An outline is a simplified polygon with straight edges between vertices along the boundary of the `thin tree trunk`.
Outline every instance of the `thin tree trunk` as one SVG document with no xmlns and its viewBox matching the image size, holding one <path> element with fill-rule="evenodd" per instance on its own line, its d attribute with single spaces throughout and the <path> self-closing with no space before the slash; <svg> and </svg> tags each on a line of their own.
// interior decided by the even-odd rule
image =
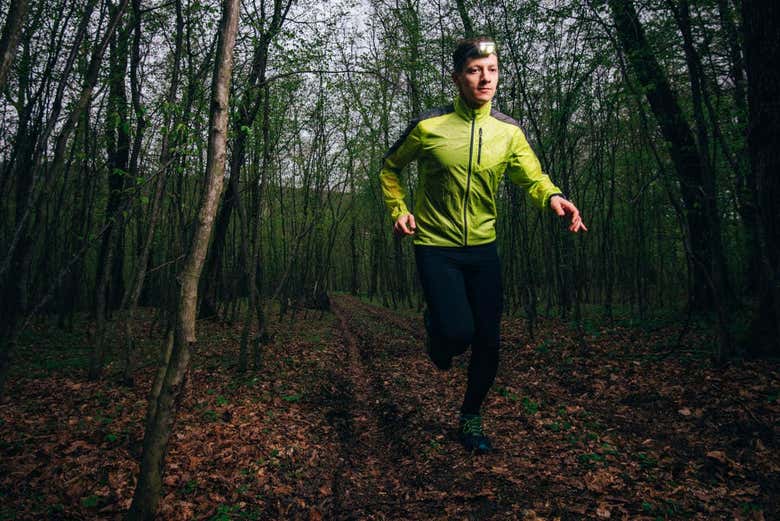
<svg viewBox="0 0 780 521">
<path fill-rule="evenodd" d="M 116 211 L 122 203 L 128 168 L 130 140 L 128 129 L 127 98 L 125 84 L 127 69 L 129 38 L 129 27 L 122 27 L 115 34 L 110 44 L 109 97 L 106 116 L 106 133 L 109 194 L 105 210 L 108 228 L 101 243 L 97 266 L 95 306 L 96 333 L 90 359 L 88 376 L 92 380 L 98 379 L 102 371 L 106 355 L 106 333 L 109 308 L 114 300 L 113 294 L 117 289 L 117 270 L 121 280 L 123 253 L 120 248 L 124 220 L 115 220 Z M 121 263 L 119 269 L 114 266 L 117 262 Z"/>
<path fill-rule="evenodd" d="M 139 477 L 134 496 L 127 518 L 149 520 L 154 518 L 161 492 L 165 456 L 168 442 L 173 426 L 196 339 L 195 326 L 198 286 L 218 204 L 221 194 L 225 169 L 230 87 L 233 64 L 233 51 L 237 33 L 240 4 L 238 0 L 224 0 L 213 80 L 206 171 L 206 182 L 190 250 L 179 277 L 180 289 L 172 353 L 156 405 L 156 411 L 145 433 L 143 453 Z"/>
<path fill-rule="evenodd" d="M 101 41 L 94 48 L 88 67 L 84 84 L 73 109 L 66 120 L 57 138 L 48 176 L 49 181 L 58 178 L 58 175 L 64 167 L 68 141 L 82 113 L 87 110 L 92 99 L 92 94 L 97 83 L 102 59 L 129 0 L 123 0 L 111 19 Z M 23 237 L 27 220 L 36 204 L 38 195 L 44 193 L 46 187 L 40 187 L 38 181 L 40 174 L 36 172 L 30 194 L 23 206 L 20 221 L 16 223 L 16 229 L 4 261 L 0 268 L 0 279 L 5 277 L 14 254 L 16 246 Z M 88 20 L 85 15 L 85 21 L 83 27 L 86 31 L 86 24 Z M 93 6 L 96 0 L 92 0 L 88 6 Z M 54 126 L 54 120 L 50 124 Z"/>
<path fill-rule="evenodd" d="M 687 218 L 693 263 L 693 285 L 690 303 L 694 309 L 704 310 L 715 309 L 723 298 L 722 273 L 723 268 L 713 266 L 722 255 L 722 251 L 718 251 L 719 239 L 714 236 L 718 232 L 712 224 L 717 217 L 715 194 L 711 193 L 713 183 L 705 178 L 707 174 L 698 151 L 695 140 L 668 80 L 652 52 L 634 7 L 631 1 L 608 0 L 621 44 L 632 68 L 644 88 L 646 96 L 662 132 L 669 145 L 671 158 L 679 180 Z M 727 344 L 720 347 L 722 351 L 729 352 L 728 342 L 722 339 Z"/>
<path fill-rule="evenodd" d="M 464 30 L 464 34 L 466 38 L 471 38 L 475 36 L 472 19 L 469 15 L 467 7 L 465 4 L 465 0 L 456 0 L 457 7 L 459 15 L 463 24 Z"/>
<path fill-rule="evenodd" d="M 171 149 L 173 145 L 172 140 L 175 133 L 175 121 L 172 111 L 167 111 L 164 128 L 168 129 L 162 137 L 160 157 L 160 170 L 155 183 L 154 193 L 150 202 L 149 219 L 141 248 L 134 265 L 134 275 L 129 289 L 125 296 L 122 306 L 124 312 L 125 349 L 123 375 L 123 382 L 127 385 L 132 385 L 134 371 L 136 363 L 132 325 L 134 314 L 139 302 L 146 277 L 152 242 L 158 225 L 162 203 L 162 198 L 170 169 L 172 158 Z M 184 22 L 182 11 L 181 0 L 176 0 L 176 27 L 175 44 L 171 78 L 166 100 L 169 107 L 173 107 L 176 103 L 183 50 Z M 133 74 L 137 73 L 137 59 L 140 59 L 137 47 L 140 36 L 140 0 L 133 0 L 133 10 L 136 17 L 136 38 L 133 51 Z M 141 119 L 143 112 L 138 106 L 136 111 Z M 139 128 L 137 132 L 141 132 L 141 120 L 139 119 Z M 138 104 L 134 91 L 134 105 Z"/>
<path fill-rule="evenodd" d="M 4 92 L 7 79 L 16 51 L 27 14 L 28 8 L 28 0 L 11 0 L 5 24 L 0 39 L 0 92 Z"/>
<path fill-rule="evenodd" d="M 217 314 L 217 287 L 227 232 L 233 210 L 239 203 L 239 181 L 245 158 L 246 141 L 256 118 L 261 100 L 268 60 L 268 52 L 270 44 L 281 29 L 292 4 L 292 0 L 274 0 L 273 14 L 267 28 L 258 38 L 254 49 L 251 73 L 249 77 L 247 90 L 242 97 L 237 111 L 238 117 L 233 124 L 233 142 L 230 166 L 230 179 L 226 195 L 217 217 L 213 242 L 206 264 L 202 287 L 203 291 L 201 307 L 201 316 L 210 317 Z M 261 20 L 260 26 L 266 21 Z"/>
</svg>

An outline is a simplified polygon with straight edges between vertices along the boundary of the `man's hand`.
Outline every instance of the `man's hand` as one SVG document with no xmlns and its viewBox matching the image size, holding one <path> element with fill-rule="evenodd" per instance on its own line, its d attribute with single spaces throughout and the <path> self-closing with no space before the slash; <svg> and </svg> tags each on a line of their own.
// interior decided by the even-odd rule
<svg viewBox="0 0 780 521">
<path fill-rule="evenodd" d="M 402 237 L 413 235 L 416 229 L 416 226 L 414 216 L 409 213 L 399 216 L 394 225 L 393 230 L 397 236 Z"/>
<path fill-rule="evenodd" d="M 569 227 L 570 232 L 576 233 L 581 229 L 586 232 L 588 231 L 580 216 L 579 211 L 575 205 L 561 196 L 555 195 L 551 197 L 549 202 L 550 206 L 558 216 L 563 217 L 569 213 L 571 216 L 571 224 Z"/>
</svg>

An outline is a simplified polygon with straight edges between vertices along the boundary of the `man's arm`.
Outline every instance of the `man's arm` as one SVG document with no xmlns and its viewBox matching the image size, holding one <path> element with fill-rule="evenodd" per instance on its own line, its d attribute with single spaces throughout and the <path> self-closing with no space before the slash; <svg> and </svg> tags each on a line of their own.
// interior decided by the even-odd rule
<svg viewBox="0 0 780 521">
<path fill-rule="evenodd" d="M 518 127 L 513 146 L 512 154 L 507 169 L 507 174 L 514 183 L 525 189 L 532 201 L 540 208 L 550 207 L 560 218 L 571 214 L 571 223 L 568 229 L 575 234 L 578 230 L 588 231 L 582 220 L 579 211 L 575 205 L 563 197 L 562 192 L 542 171 L 540 162 L 528 143 L 522 131 Z"/>
<path fill-rule="evenodd" d="M 384 158 L 383 166 L 379 175 L 385 202 L 394 223 L 394 233 L 401 235 L 413 235 L 415 227 L 414 217 L 409 211 L 405 203 L 405 192 L 400 178 L 401 170 L 417 157 L 420 147 L 419 127 L 416 121 L 411 123 L 399 140 L 390 148 Z"/>
<path fill-rule="evenodd" d="M 521 129 L 518 127 L 512 143 L 512 148 L 506 172 L 512 182 L 524 189 L 534 204 L 541 209 L 549 207 L 551 198 L 555 195 L 562 195 L 562 191 L 558 188 L 542 170 L 540 162 L 527 141 Z"/>
</svg>

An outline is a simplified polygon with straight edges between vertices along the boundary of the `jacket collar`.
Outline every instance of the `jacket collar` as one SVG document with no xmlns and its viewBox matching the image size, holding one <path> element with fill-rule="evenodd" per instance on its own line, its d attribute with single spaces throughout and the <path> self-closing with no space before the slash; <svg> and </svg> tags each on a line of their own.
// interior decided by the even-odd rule
<svg viewBox="0 0 780 521">
<path fill-rule="evenodd" d="M 468 121 L 475 119 L 478 121 L 490 116 L 492 102 L 487 103 L 481 107 L 476 109 L 469 107 L 459 94 L 455 99 L 454 104 L 454 108 L 456 113 L 463 118 Z"/>
</svg>

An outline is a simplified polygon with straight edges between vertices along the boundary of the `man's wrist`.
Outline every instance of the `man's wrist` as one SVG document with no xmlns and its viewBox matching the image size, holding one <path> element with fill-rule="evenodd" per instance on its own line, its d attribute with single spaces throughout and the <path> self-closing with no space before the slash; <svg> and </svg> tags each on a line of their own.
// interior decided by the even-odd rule
<svg viewBox="0 0 780 521">
<path fill-rule="evenodd" d="M 566 198 L 563 193 L 555 193 L 551 195 L 550 195 L 548 199 L 548 206 L 550 205 L 554 197 L 559 197 L 565 200 Z"/>
</svg>

